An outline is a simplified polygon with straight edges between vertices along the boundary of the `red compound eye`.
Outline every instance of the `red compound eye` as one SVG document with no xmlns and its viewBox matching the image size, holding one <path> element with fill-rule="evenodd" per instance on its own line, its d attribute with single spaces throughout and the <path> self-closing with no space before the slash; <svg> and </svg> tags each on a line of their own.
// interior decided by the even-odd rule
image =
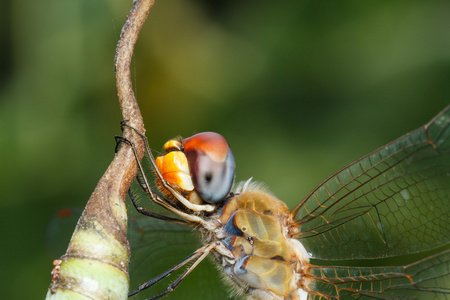
<svg viewBox="0 0 450 300">
<path fill-rule="evenodd" d="M 199 195 L 205 202 L 212 203 L 217 203 L 224 199 L 230 191 L 234 180 L 235 170 L 235 166 L 234 157 L 230 148 L 225 138 L 219 134 L 212 132 L 203 132 L 195 135 L 182 141 L 185 153 L 187 158 L 192 179 L 195 189 Z"/>
</svg>

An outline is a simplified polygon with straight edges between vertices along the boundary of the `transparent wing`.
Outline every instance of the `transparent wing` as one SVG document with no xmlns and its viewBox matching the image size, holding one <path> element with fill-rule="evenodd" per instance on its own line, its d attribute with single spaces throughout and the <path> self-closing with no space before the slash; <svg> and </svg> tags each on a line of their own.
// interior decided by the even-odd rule
<svg viewBox="0 0 450 300">
<path fill-rule="evenodd" d="M 342 267 L 338 266 L 334 267 L 327 267 L 313 266 L 310 270 L 310 290 L 309 299 L 427 299 L 450 299 L 450 249 L 408 265 L 401 267 Z"/>
<path fill-rule="evenodd" d="M 135 290 L 141 284 L 157 276 L 184 259 L 200 247 L 200 239 L 197 233 L 192 231 L 192 227 L 179 225 L 136 214 L 134 207 L 129 207 L 129 238 L 131 249 L 130 278 L 130 291 Z M 219 279 L 220 278 L 218 270 L 214 267 L 211 260 L 207 259 L 199 264 L 186 278 L 175 291 L 169 294 L 166 299 L 181 299 L 185 300 L 194 299 L 227 299 L 227 291 L 223 286 Z M 145 299 L 157 295 L 166 289 L 170 283 L 174 281 L 184 270 L 183 268 L 156 285 L 134 296 L 129 299 Z"/>
<path fill-rule="evenodd" d="M 301 231 L 297 237 L 314 257 L 327 260 L 348 259 L 370 259 L 390 257 L 432 249 L 450 244 L 450 105 L 428 124 L 369 154 L 333 175 L 316 188 L 309 196 L 292 210 Z"/>
</svg>

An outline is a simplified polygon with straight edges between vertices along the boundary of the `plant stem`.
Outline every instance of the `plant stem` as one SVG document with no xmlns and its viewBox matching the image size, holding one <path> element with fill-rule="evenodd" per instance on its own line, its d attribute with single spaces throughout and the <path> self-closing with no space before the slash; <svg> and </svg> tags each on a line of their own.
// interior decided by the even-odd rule
<svg viewBox="0 0 450 300">
<path fill-rule="evenodd" d="M 124 144 L 117 153 L 92 194 L 76 227 L 66 253 L 55 264 L 52 283 L 47 294 L 47 299 L 118 299 L 126 299 L 129 287 L 128 269 L 130 253 L 130 249 L 127 237 L 127 223 L 126 200 L 127 192 L 137 173 L 137 164 L 131 148 Z M 133 7 L 122 30 L 115 57 L 116 82 L 120 106 L 123 118 L 127 123 L 143 133 L 145 132 L 142 117 L 133 91 L 130 68 L 134 48 L 141 28 L 154 2 L 153 0 L 135 1 Z M 131 130 L 125 128 L 124 137 L 134 143 L 141 159 L 144 152 L 144 146 L 142 140 Z"/>
</svg>

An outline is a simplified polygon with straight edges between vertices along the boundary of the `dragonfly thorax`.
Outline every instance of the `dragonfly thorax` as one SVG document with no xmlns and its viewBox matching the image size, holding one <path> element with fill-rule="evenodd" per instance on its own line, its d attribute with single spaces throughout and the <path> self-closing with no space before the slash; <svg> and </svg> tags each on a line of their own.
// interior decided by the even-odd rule
<svg viewBox="0 0 450 300">
<path fill-rule="evenodd" d="M 221 246 L 212 251 L 221 265 L 226 276 L 234 282 L 238 291 L 247 295 L 254 299 L 304 299 L 299 296 L 307 293 L 301 289 L 305 278 L 303 274 L 309 261 L 308 255 L 302 245 L 296 239 L 289 236 L 289 227 L 294 226 L 290 216 L 289 210 L 284 203 L 252 184 L 248 189 L 229 198 L 219 213 L 212 220 L 217 218 L 222 227 L 215 230 L 216 234 L 206 234 L 205 244 L 219 242 Z"/>
</svg>

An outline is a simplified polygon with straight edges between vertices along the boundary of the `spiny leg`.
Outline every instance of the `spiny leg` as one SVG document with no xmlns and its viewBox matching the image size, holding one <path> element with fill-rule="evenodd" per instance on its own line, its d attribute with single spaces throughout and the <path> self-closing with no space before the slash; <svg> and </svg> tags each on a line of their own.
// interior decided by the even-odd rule
<svg viewBox="0 0 450 300">
<path fill-rule="evenodd" d="M 121 127 L 123 132 L 123 127 L 127 127 L 135 131 L 141 138 L 144 143 L 144 147 L 147 155 L 150 160 L 151 163 L 153 168 L 157 174 L 157 175 L 162 182 L 165 188 L 168 184 L 166 181 L 163 177 L 156 165 L 155 159 L 152 153 L 151 152 L 149 145 L 148 140 L 145 135 L 144 135 L 138 131 L 138 130 L 131 126 L 127 124 L 126 125 L 127 120 L 122 120 L 121 123 Z"/>
<path fill-rule="evenodd" d="M 130 189 L 129 191 L 128 189 L 128 194 L 137 212 L 143 215 L 147 216 L 161 220 L 170 222 L 182 225 L 192 225 L 191 223 L 185 220 L 182 220 L 155 213 L 146 209 L 138 204 Z"/>
<path fill-rule="evenodd" d="M 138 289 L 128 294 L 129 297 L 134 295 L 152 286 L 173 273 L 175 271 L 189 263 L 189 262 L 194 261 L 175 281 L 170 284 L 166 290 L 162 293 L 153 297 L 146 299 L 147 300 L 153 300 L 161 298 L 165 296 L 174 290 L 197 265 L 216 247 L 216 243 L 211 243 L 200 248 L 190 255 L 185 259 L 171 268 L 159 275 L 153 279 L 140 285 Z"/>
<path fill-rule="evenodd" d="M 145 177 L 145 175 L 142 171 L 144 169 L 139 166 L 140 171 L 136 177 L 137 182 L 138 182 L 141 187 L 146 193 L 150 194 L 149 190 L 151 186 L 147 185 L 148 181 L 144 179 L 144 180 L 140 177 Z M 120 145 L 123 143 L 127 143 L 129 145 L 133 148 L 134 148 L 134 144 L 132 142 L 125 138 L 121 136 L 115 136 L 116 145 L 115 149 L 115 153 L 117 153 Z M 136 155 L 137 151 L 133 149 L 136 159 L 136 160 L 140 165 L 140 161 Z M 122 127 L 122 132 L 123 130 L 123 124 Z M 122 120 L 121 125 L 123 121 Z"/>
</svg>

